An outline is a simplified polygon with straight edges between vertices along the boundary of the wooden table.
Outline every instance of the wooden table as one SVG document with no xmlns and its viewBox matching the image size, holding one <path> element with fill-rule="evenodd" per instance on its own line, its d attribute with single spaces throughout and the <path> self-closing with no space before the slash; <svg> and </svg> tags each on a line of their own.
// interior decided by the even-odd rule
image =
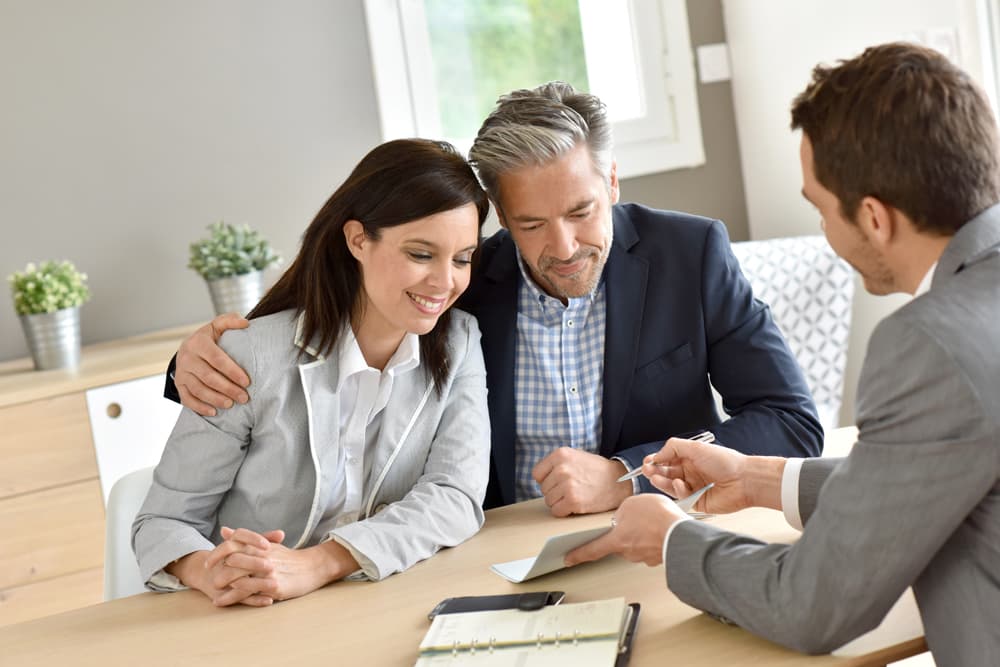
<svg viewBox="0 0 1000 667">
<path fill-rule="evenodd" d="M 489 564 L 534 555 L 548 536 L 608 524 L 610 514 L 554 519 L 538 500 L 489 511 L 484 529 L 463 545 L 444 551 L 404 572 L 380 582 L 339 582 L 304 597 L 261 609 L 242 607 L 215 609 L 201 593 L 143 594 L 0 629 L 0 662 L 13 665 L 60 664 L 300 664 L 401 666 L 414 664 L 419 643 L 428 626 L 427 613 L 442 597 L 544 590 L 565 590 L 567 602 L 623 596 L 642 605 L 631 667 L 719 665 L 879 665 L 926 650 L 912 598 L 902 600 L 879 629 L 846 647 L 853 656 L 804 656 L 753 636 L 738 627 L 723 625 L 677 600 L 666 587 L 663 568 L 630 563 L 615 557 L 557 572 L 520 585 L 509 583 L 489 571 Z M 774 541 L 793 541 L 797 535 L 777 512 L 760 508 L 707 519 L 721 526 Z"/>
</svg>

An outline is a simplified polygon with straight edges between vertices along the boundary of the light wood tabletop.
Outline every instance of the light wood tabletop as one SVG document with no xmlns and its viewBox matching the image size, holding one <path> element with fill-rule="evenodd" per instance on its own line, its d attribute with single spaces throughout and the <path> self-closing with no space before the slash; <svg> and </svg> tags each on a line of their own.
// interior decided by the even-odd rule
<svg viewBox="0 0 1000 667">
<path fill-rule="evenodd" d="M 461 546 L 443 551 L 407 571 L 380 582 L 338 582 L 306 596 L 264 608 L 214 608 L 201 593 L 190 591 L 167 594 L 146 593 L 0 629 L 3 664 L 260 664 L 413 665 L 428 625 L 427 613 L 443 597 L 549 590 L 566 590 L 566 603 L 622 596 L 642 606 L 631 662 L 631 667 L 721 665 L 880 665 L 926 650 L 912 597 L 905 596 L 879 629 L 845 647 L 841 655 L 805 656 L 758 638 L 738 627 L 724 625 L 679 601 L 666 587 L 663 568 L 634 564 L 615 557 L 550 574 L 523 584 L 511 584 L 490 571 L 489 564 L 533 556 L 549 536 L 609 524 L 610 513 L 555 520 L 539 499 L 489 511 L 484 530 Z M 761 508 L 706 519 L 723 527 L 772 541 L 793 542 L 797 535 L 778 512 Z M 838 437 L 852 439 L 854 430 L 845 430 Z"/>
</svg>

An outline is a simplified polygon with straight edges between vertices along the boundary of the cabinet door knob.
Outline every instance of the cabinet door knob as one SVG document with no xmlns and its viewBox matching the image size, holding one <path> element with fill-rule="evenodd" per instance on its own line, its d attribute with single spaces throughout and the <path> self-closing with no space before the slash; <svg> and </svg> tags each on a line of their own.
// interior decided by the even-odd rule
<svg viewBox="0 0 1000 667">
<path fill-rule="evenodd" d="M 115 419 L 121 415 L 122 409 L 119 403 L 113 402 L 109 403 L 106 409 L 106 413 L 110 418 Z"/>
</svg>

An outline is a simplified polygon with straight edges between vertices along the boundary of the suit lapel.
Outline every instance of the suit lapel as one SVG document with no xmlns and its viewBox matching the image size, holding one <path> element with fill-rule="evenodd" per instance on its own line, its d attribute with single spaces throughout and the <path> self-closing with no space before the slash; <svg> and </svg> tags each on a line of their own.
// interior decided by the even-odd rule
<svg viewBox="0 0 1000 667">
<path fill-rule="evenodd" d="M 600 452 L 609 457 L 615 451 L 626 410 L 635 368 L 648 276 L 648 261 L 629 252 L 640 239 L 634 227 L 620 208 L 614 207 L 614 238 L 605 271 L 606 324 L 603 384 L 602 437 Z"/>
<path fill-rule="evenodd" d="M 336 362 L 321 358 L 317 360 L 299 365 L 299 373 L 307 408 L 309 446 L 314 464 L 314 486 L 309 515 L 305 519 L 304 531 L 296 546 L 304 544 L 319 518 L 318 509 L 321 494 L 322 470 L 334 470 L 340 446 L 339 439 L 340 402 L 336 389 L 338 378 Z"/>
</svg>

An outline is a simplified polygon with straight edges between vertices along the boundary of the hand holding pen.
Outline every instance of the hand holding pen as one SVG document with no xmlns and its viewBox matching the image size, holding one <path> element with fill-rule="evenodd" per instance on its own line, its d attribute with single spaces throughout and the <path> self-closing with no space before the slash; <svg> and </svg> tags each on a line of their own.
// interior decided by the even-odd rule
<svg viewBox="0 0 1000 667">
<path fill-rule="evenodd" d="M 713 433 L 709 431 L 703 431 L 687 439 L 699 442 L 710 443 L 715 443 L 715 437 Z M 617 479 L 617 482 L 621 482 L 633 479 L 637 477 L 643 473 L 643 467 L 639 466 L 623 475 Z"/>
<path fill-rule="evenodd" d="M 778 457 L 748 456 L 727 446 L 681 438 L 670 438 L 659 452 L 645 457 L 642 470 L 651 484 L 669 496 L 684 499 L 697 497 L 691 509 L 713 514 L 733 512 L 756 504 L 780 509 L 780 483 L 777 490 L 768 489 L 763 497 L 760 480 L 776 478 L 771 468 L 783 465 L 785 459 Z M 771 499 L 768 494 L 778 496 Z"/>
</svg>

